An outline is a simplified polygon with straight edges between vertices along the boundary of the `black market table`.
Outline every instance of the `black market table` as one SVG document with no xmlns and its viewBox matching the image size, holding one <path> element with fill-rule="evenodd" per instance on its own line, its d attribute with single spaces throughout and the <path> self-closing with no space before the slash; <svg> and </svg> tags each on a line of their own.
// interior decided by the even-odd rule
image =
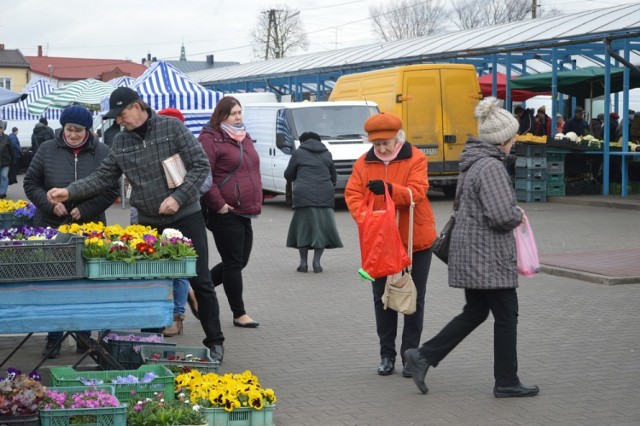
<svg viewBox="0 0 640 426">
<path fill-rule="evenodd" d="M 69 335 L 89 348 L 74 366 L 78 365 L 87 355 L 98 361 L 99 356 L 116 369 L 124 369 L 104 348 L 102 338 L 111 330 L 121 330 L 158 327 L 163 327 L 171 324 L 173 319 L 172 279 L 145 279 L 91 280 L 83 279 L 63 281 L 39 281 L 0 283 L 0 334 L 20 334 L 27 333 L 25 337 L 0 364 L 0 368 L 17 352 L 33 333 L 58 331 L 65 332 L 63 340 Z M 72 330 L 100 330 L 97 340 Z M 46 355 L 34 369 L 38 368 L 47 360 Z"/>
</svg>

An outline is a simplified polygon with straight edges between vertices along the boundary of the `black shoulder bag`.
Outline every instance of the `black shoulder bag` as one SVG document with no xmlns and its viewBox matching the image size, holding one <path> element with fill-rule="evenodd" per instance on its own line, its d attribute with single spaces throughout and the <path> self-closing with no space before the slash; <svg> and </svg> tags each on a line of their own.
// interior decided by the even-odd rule
<svg viewBox="0 0 640 426">
<path fill-rule="evenodd" d="M 431 247 L 432 253 L 445 263 L 448 264 L 450 240 L 455 223 L 455 217 L 457 212 L 464 187 L 463 185 L 466 174 L 465 175 L 460 183 L 461 188 L 454 201 L 452 214 L 450 218 Z"/>
</svg>

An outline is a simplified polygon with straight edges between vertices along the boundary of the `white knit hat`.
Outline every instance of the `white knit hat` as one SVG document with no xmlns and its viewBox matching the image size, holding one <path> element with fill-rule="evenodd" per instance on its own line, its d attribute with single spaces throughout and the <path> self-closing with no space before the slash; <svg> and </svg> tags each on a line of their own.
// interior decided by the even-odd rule
<svg viewBox="0 0 640 426">
<path fill-rule="evenodd" d="M 480 139 L 490 144 L 496 145 L 500 145 L 515 136 L 519 128 L 519 122 L 512 114 L 500 106 L 500 101 L 493 97 L 487 97 L 479 102 L 476 107 L 474 115 L 478 121 L 478 133 Z"/>
</svg>

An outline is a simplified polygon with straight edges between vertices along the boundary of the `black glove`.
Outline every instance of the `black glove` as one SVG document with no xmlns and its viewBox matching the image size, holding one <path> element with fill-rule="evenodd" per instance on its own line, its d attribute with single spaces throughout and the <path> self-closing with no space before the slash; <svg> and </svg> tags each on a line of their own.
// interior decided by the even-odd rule
<svg viewBox="0 0 640 426">
<path fill-rule="evenodd" d="M 385 190 L 384 185 L 386 183 L 388 190 L 390 195 L 392 195 L 392 185 L 389 183 L 382 180 L 370 180 L 367 185 L 367 188 L 373 193 L 377 195 L 381 195 L 385 194 Z"/>
</svg>

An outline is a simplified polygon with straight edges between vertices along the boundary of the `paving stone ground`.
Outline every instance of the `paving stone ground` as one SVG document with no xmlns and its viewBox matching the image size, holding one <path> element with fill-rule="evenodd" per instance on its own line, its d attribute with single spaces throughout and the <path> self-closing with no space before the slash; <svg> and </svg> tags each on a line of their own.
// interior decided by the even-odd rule
<svg viewBox="0 0 640 426">
<path fill-rule="evenodd" d="M 242 329 L 232 326 L 232 316 L 222 288 L 218 290 L 226 352 L 222 372 L 239 372 L 249 369 L 258 375 L 263 385 L 274 389 L 279 400 L 274 415 L 277 426 L 294 425 L 640 425 L 640 400 L 637 386 L 640 381 L 640 285 L 632 284 L 609 286 L 558 276 L 543 274 L 520 280 L 519 296 L 520 308 L 518 350 L 520 379 L 526 384 L 539 384 L 541 392 L 537 397 L 520 399 L 495 399 L 492 394 L 492 317 L 487 320 L 426 377 L 430 392 L 422 396 L 410 379 L 402 378 L 399 372 L 385 378 L 376 374 L 379 357 L 370 286 L 358 279 L 359 251 L 356 226 L 342 203 L 337 209 L 336 218 L 344 244 L 343 249 L 327 250 L 323 258 L 324 273 L 296 273 L 298 253 L 284 246 L 292 212 L 279 197 L 266 201 L 262 214 L 254 223 L 255 245 L 245 272 L 245 301 L 248 313 L 261 324 L 258 329 Z M 541 254 L 590 252 L 598 250 L 634 250 L 640 245 L 640 222 L 637 210 L 552 203 L 522 204 L 530 219 Z M 447 267 L 434 257 L 428 282 L 423 341 L 432 336 L 463 308 L 463 291 L 447 287 Z M 45 336 L 36 334 L 9 364 L 25 369 L 36 364 Z M 182 345 L 199 345 L 204 335 L 199 324 L 188 312 L 184 334 L 170 340 Z M 448 218 L 452 201 L 430 193 L 439 230 Z M 76 360 L 73 348 L 65 344 L 61 358 L 48 361 L 44 366 L 69 365 Z M 129 210 L 116 205 L 108 210 L 108 221 L 128 224 Z M 4 358 L 23 336 L 0 336 L 0 358 Z M 219 259 L 210 236 L 211 266 Z M 10 197 L 20 198 L 16 185 L 10 187 Z"/>
</svg>

